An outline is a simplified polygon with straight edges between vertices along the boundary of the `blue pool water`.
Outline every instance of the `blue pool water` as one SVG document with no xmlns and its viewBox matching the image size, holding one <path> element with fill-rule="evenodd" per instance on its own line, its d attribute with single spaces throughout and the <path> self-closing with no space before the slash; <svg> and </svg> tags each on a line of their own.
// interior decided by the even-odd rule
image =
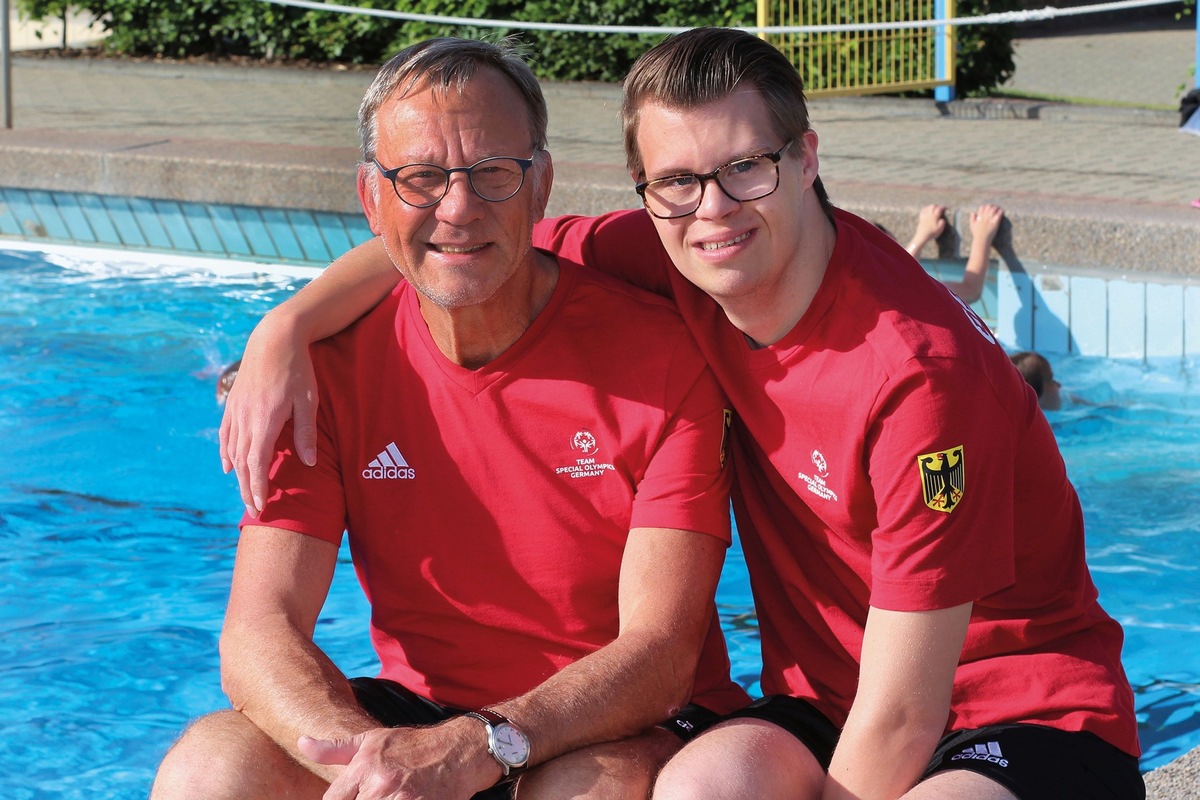
<svg viewBox="0 0 1200 800">
<path fill-rule="evenodd" d="M 165 276 L 159 267 L 0 250 L 0 447 L 0 730 L 0 770 L 9 778 L 6 799 L 143 798 L 161 756 L 188 719 L 224 704 L 218 681 L 216 644 L 232 566 L 239 506 L 233 479 L 220 473 L 216 447 L 219 412 L 213 386 L 221 365 L 236 357 L 255 319 L 296 288 L 286 277 L 223 277 L 198 271 Z M 1200 366 L 1125 364 L 1063 359 L 1055 367 L 1067 390 L 1092 403 L 1071 405 L 1051 417 L 1087 512 L 1090 560 L 1106 606 L 1127 628 L 1126 665 L 1135 687 L 1147 770 L 1200 745 L 1200 522 L 1194 508 L 1200 477 Z M 348 674 L 370 674 L 376 666 L 365 633 L 365 606 L 344 553 L 317 640 Z M 745 572 L 735 548 L 721 585 L 719 601 L 738 679 L 756 691 L 757 637 Z"/>
</svg>

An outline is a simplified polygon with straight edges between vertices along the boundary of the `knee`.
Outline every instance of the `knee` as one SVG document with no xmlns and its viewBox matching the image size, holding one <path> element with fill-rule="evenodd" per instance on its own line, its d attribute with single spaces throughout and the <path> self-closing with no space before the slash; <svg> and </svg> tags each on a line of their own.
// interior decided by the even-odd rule
<svg viewBox="0 0 1200 800">
<path fill-rule="evenodd" d="M 652 800 L 700 800 L 708 798 L 721 798 L 730 797 L 729 786 L 720 791 L 714 783 L 722 783 L 719 770 L 713 768 L 713 764 L 703 765 L 685 748 L 682 752 L 666 764 L 659 773 L 653 787 Z"/>
<path fill-rule="evenodd" d="M 735 722 L 702 734 L 686 746 L 662 768 L 654 785 L 652 800 L 804 800 L 820 797 L 824 781 L 824 772 L 811 754 L 790 735 L 773 726 Z"/>
<path fill-rule="evenodd" d="M 679 740 L 671 733 L 657 729 L 643 735 L 620 741 L 590 746 L 559 757 L 529 772 L 519 782 L 515 796 L 520 800 L 559 800 L 565 796 L 578 800 L 647 800 L 655 776 L 662 765 L 679 747 Z"/>
<path fill-rule="evenodd" d="M 151 800 L 172 800 L 176 798 L 229 798 L 241 796 L 245 784 L 245 774 L 253 762 L 253 738 L 265 736 L 237 711 L 221 711 L 201 718 L 192 723 L 167 753 L 160 765 L 151 790 Z"/>
<path fill-rule="evenodd" d="M 652 800 L 764 800 L 776 797 L 754 781 L 752 774 L 711 762 L 701 763 L 696 760 L 686 758 L 668 764 L 663 768 L 653 787 Z"/>
</svg>

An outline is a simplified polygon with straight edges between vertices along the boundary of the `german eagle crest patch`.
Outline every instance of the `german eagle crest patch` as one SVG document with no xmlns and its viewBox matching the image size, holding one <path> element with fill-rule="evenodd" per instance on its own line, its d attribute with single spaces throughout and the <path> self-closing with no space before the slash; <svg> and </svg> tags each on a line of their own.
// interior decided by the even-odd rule
<svg viewBox="0 0 1200 800">
<path fill-rule="evenodd" d="M 917 456 L 922 486 L 924 503 L 931 509 L 950 514 L 960 502 L 964 492 L 964 475 L 963 446 L 959 445 L 950 449 Z"/>
</svg>

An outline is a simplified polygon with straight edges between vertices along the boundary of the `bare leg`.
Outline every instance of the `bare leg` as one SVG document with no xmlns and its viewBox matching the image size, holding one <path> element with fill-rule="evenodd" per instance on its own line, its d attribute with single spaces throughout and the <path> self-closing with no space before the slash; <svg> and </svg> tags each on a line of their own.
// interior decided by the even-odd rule
<svg viewBox="0 0 1200 800">
<path fill-rule="evenodd" d="M 964 770 L 953 770 L 939 773 L 920 783 L 903 796 L 903 800 L 1017 800 L 1016 796 L 985 776 Z"/>
<path fill-rule="evenodd" d="M 674 733 L 661 729 L 652 729 L 643 735 L 620 741 L 586 747 L 555 759 L 529 772 L 519 781 L 515 795 L 518 800 L 562 800 L 566 798 L 587 798 L 591 800 L 647 800 L 655 776 L 664 763 L 681 748 L 682 742 Z"/>
<path fill-rule="evenodd" d="M 653 800 L 813 800 L 820 797 L 825 778 L 824 771 L 811 752 L 792 735 L 778 726 L 760 720 L 740 719 L 722 723 L 693 740 L 662 770 L 654 789 Z"/>
<path fill-rule="evenodd" d="M 328 787 L 326 782 L 302 766 L 238 711 L 222 711 L 201 718 L 189 727 L 164 758 L 151 791 L 151 800 L 172 800 L 176 798 L 204 798 L 208 800 L 230 800 L 237 798 L 319 799 Z"/>
</svg>

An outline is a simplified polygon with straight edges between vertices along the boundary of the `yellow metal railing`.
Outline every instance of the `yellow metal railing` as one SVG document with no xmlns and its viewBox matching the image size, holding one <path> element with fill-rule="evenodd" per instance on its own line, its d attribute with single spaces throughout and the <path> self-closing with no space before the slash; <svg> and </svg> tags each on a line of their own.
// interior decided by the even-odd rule
<svg viewBox="0 0 1200 800">
<path fill-rule="evenodd" d="M 935 27 L 772 34 L 762 36 L 782 51 L 802 74 L 808 96 L 825 96 L 896 92 L 953 85 L 954 67 L 953 25 Z M 758 23 L 759 27 L 782 26 L 813 26 L 922 21 L 953 18 L 955 0 L 758 0 Z"/>
</svg>

